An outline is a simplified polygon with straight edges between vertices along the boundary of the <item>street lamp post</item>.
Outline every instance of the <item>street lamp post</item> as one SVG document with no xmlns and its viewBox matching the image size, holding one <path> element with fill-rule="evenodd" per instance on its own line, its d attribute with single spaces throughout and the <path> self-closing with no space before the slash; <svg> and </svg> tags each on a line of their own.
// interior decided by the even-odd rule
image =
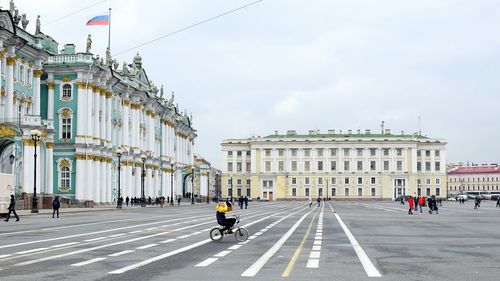
<svg viewBox="0 0 500 281">
<path fill-rule="evenodd" d="M 192 170 L 192 176 L 191 181 L 192 185 L 191 196 L 191 204 L 194 205 L 194 182 L 195 170 L 193 165 Z"/>
<path fill-rule="evenodd" d="M 170 181 L 171 185 L 170 204 L 172 206 L 174 206 L 173 189 L 173 179 L 174 167 L 174 163 L 172 162 L 170 163 L 171 167 L 171 177 Z"/>
<path fill-rule="evenodd" d="M 217 170 L 215 177 L 215 191 L 216 203 L 220 202 L 219 201 L 219 173 Z"/>
<path fill-rule="evenodd" d="M 211 203 L 210 202 L 209 200 L 210 194 L 210 171 L 207 171 L 207 204 Z"/>
<path fill-rule="evenodd" d="M 145 163 L 147 158 L 146 155 L 142 154 L 140 157 L 141 157 L 142 163 L 141 183 L 141 207 L 146 207 L 144 189 L 144 184 L 146 172 L 145 169 Z"/>
<path fill-rule="evenodd" d="M 120 209 L 122 208 L 121 193 L 121 158 L 123 154 L 123 152 L 119 147 L 116 151 L 117 156 L 118 160 L 118 195 L 117 204 L 117 208 Z"/>
<path fill-rule="evenodd" d="M 32 201 L 32 206 L 31 213 L 38 213 L 37 203 L 36 186 L 36 162 L 37 154 L 36 150 L 37 146 L 37 142 L 39 142 L 41 138 L 41 132 L 38 130 L 32 130 L 31 129 L 30 134 L 34 143 L 34 193 Z"/>
</svg>

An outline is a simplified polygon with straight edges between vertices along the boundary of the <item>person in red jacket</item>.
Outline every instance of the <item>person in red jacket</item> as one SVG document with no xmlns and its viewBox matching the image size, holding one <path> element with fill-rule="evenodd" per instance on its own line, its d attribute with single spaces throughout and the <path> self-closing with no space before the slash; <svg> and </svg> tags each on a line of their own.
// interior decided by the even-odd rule
<svg viewBox="0 0 500 281">
<path fill-rule="evenodd" d="M 424 198 L 423 196 L 419 198 L 418 202 L 420 213 L 421 215 L 422 213 L 422 208 L 425 204 L 426 201 L 425 196 Z"/>
<path fill-rule="evenodd" d="M 412 209 L 413 211 L 414 205 L 414 200 L 412 196 L 410 196 L 408 200 L 409 209 L 408 214 L 413 214 Z"/>
</svg>

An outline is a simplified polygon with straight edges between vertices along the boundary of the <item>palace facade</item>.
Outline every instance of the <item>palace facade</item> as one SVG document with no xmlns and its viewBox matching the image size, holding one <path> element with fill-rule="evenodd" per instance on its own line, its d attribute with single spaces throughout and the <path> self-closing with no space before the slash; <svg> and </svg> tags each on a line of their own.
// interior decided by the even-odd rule
<svg viewBox="0 0 500 281">
<path fill-rule="evenodd" d="M 392 134 L 389 129 L 385 129 L 382 134 L 374 134 L 370 130 L 353 132 L 350 129 L 346 132 L 330 130 L 325 134 L 313 129 L 307 134 L 298 134 L 294 131 L 288 131 L 285 135 L 277 132 L 273 135 L 243 139 L 227 139 L 222 142 L 223 163 L 222 186 L 222 197 L 246 196 L 270 200 L 297 200 L 320 197 L 343 199 L 373 199 L 382 200 L 393 199 L 400 195 L 446 196 L 446 143 L 443 139 L 431 138 L 419 135 Z"/>
<path fill-rule="evenodd" d="M 104 59 L 91 53 L 91 41 L 89 37 L 86 50 L 79 52 L 73 44 L 67 44 L 60 52 L 58 42 L 41 31 L 39 18 L 34 33 L 27 32 L 27 23 L 11 2 L 11 10 L 0 10 L 0 56 L 1 60 L 0 139 L 0 173 L 13 175 L 12 193 L 31 195 L 36 184 L 38 194 L 56 194 L 80 201 L 93 201 L 99 203 L 114 202 L 118 195 L 118 148 L 122 149 L 120 181 L 121 197 L 141 197 L 141 177 L 143 164 L 145 169 L 145 196 L 181 196 L 192 189 L 191 182 L 187 178 L 194 163 L 194 142 L 197 135 L 192 123 L 192 118 L 175 103 L 174 95 L 168 98 L 163 97 L 163 86 L 160 90 L 148 77 L 139 54 L 134 57 L 132 63 L 120 65 L 107 53 Z M 42 132 L 41 141 L 35 143 L 30 133 L 34 128 Z M 35 149 L 37 153 L 36 164 L 34 160 Z"/>
</svg>

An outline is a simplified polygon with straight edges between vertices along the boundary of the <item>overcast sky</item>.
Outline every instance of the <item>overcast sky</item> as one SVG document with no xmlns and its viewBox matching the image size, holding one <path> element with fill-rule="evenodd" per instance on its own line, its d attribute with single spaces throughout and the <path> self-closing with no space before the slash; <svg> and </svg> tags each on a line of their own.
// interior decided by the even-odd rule
<svg viewBox="0 0 500 281">
<path fill-rule="evenodd" d="M 452 162 L 500 163 L 500 71 L 500 2 L 493 0 L 393 0 L 323 0 L 298 1 L 288 0 L 265 0 L 257 4 L 186 31 L 118 56 L 118 61 L 130 63 L 136 51 L 140 53 L 149 78 L 159 85 L 164 84 L 166 94 L 174 90 L 181 107 L 193 113 L 194 125 L 198 132 L 196 151 L 221 168 L 221 141 L 226 138 L 241 138 L 257 135 L 263 136 L 292 129 L 305 133 L 310 129 L 365 130 L 379 131 L 382 119 L 393 132 L 412 133 L 418 131 L 418 115 L 424 135 L 446 139 L 448 160 Z M 162 1 L 110 0 L 48 25 L 44 24 L 99 1 L 37 0 L 16 0 L 21 13 L 27 13 L 30 22 L 28 29 L 34 32 L 36 15 L 41 14 L 42 31 L 52 36 L 62 46 L 66 43 L 75 43 L 78 51 L 84 51 L 87 34 L 92 33 L 94 54 L 103 56 L 107 42 L 107 27 L 84 25 L 91 17 L 106 13 L 108 6 L 112 6 L 112 50 L 114 54 L 160 36 L 254 1 L 250 0 L 174 0 Z M 8 8 L 8 0 L 1 0 L 3 8 Z"/>
</svg>

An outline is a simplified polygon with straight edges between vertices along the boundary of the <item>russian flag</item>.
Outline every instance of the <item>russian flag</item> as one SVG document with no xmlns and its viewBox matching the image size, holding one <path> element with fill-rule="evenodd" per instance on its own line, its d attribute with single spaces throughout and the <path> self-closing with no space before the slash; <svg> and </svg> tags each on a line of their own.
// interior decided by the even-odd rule
<svg viewBox="0 0 500 281">
<path fill-rule="evenodd" d="M 95 25 L 109 25 L 109 16 L 107 15 L 100 15 L 102 16 L 97 16 L 89 20 L 86 25 L 88 26 Z"/>
</svg>

